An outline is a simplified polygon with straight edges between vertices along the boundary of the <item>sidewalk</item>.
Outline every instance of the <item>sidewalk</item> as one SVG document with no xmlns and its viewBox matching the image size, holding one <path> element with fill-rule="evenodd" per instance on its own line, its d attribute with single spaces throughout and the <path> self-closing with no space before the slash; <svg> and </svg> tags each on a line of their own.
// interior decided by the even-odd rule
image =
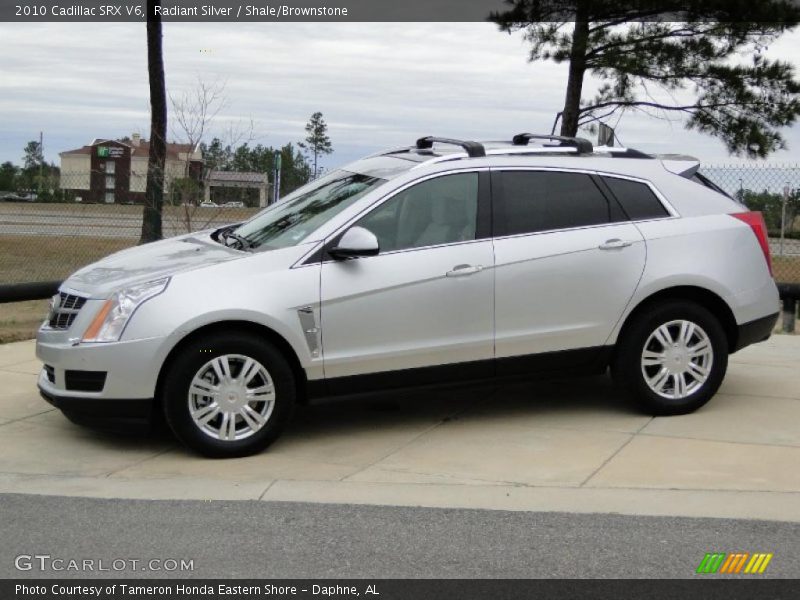
<svg viewBox="0 0 800 600">
<path fill-rule="evenodd" d="M 33 342 L 0 345 L 0 373 L 5 383 L 0 396 L 0 492 L 159 499 L 249 499 L 447 507 L 773 519 L 800 521 L 800 337 L 779 336 L 732 356 L 728 375 L 719 394 L 698 413 L 681 417 L 649 418 L 629 409 L 607 378 L 458 390 L 301 407 L 287 433 L 264 454 L 244 459 L 213 461 L 192 456 L 167 436 L 148 438 L 110 436 L 75 426 L 39 398 L 35 384 L 40 365 L 33 357 Z"/>
</svg>

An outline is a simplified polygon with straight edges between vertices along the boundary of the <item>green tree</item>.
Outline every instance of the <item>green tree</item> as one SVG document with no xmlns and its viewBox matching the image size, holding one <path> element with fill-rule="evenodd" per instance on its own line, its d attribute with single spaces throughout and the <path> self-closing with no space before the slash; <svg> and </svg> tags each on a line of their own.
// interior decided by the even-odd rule
<svg viewBox="0 0 800 600">
<path fill-rule="evenodd" d="M 272 178 L 274 169 L 276 148 L 259 144 L 252 147 L 244 143 L 233 149 L 229 146 L 223 146 L 219 138 L 214 138 L 208 145 L 200 144 L 206 165 L 207 177 L 211 170 L 262 173 Z M 289 143 L 280 148 L 281 158 L 281 196 L 286 195 L 309 181 L 312 175 L 312 169 L 303 154 L 299 152 L 293 144 Z M 215 199 L 222 201 L 244 199 L 238 190 L 226 190 L 218 187 L 215 191 Z"/>
<path fill-rule="evenodd" d="M 784 197 L 779 193 L 771 193 L 766 190 L 759 192 L 745 189 L 738 193 L 742 202 L 751 210 L 762 212 L 769 233 L 774 236 L 780 236 Z M 800 212 L 800 189 L 795 189 L 790 191 L 786 204 L 785 223 L 786 227 L 784 233 L 789 234 L 794 233 L 794 224 Z"/>
<path fill-rule="evenodd" d="M 249 171 L 268 174 L 272 178 L 275 161 L 276 148 L 259 144 L 252 148 L 246 143 L 241 145 L 231 152 L 225 170 L 244 172 Z M 312 176 L 312 169 L 303 154 L 297 151 L 294 145 L 290 143 L 280 148 L 281 158 L 281 196 L 290 193 L 310 180 Z"/>
<path fill-rule="evenodd" d="M 29 141 L 24 148 L 23 167 L 26 171 L 31 171 L 38 170 L 45 162 L 41 144 L 37 141 Z"/>
<path fill-rule="evenodd" d="M 230 162 L 231 170 L 241 172 L 254 171 L 253 158 L 253 153 L 247 142 L 239 146 L 233 151 Z"/>
<path fill-rule="evenodd" d="M 204 160 L 205 167 L 207 171 L 224 170 L 229 170 L 232 157 L 232 151 L 230 146 L 223 146 L 222 141 L 215 136 L 208 145 L 204 141 L 200 145 L 201 152 Z"/>
<path fill-rule="evenodd" d="M 17 187 L 17 177 L 19 169 L 11 161 L 7 161 L 0 165 L 0 191 L 16 191 Z"/>
<path fill-rule="evenodd" d="M 505 0 L 509 10 L 492 13 L 489 18 L 505 32 L 523 31 L 526 40 L 531 42 L 530 61 L 551 60 L 569 65 L 564 107 L 560 112 L 562 136 L 575 136 L 579 128 L 607 118 L 619 111 L 636 110 L 657 116 L 683 114 L 686 127 L 720 138 L 731 153 L 761 158 L 786 145 L 780 129 L 792 125 L 800 112 L 800 85 L 790 62 L 767 59 L 762 52 L 775 39 L 798 24 L 800 12 L 791 0 L 762 0 L 747 2 L 728 0 L 639 0 L 628 2 L 618 0 Z M 583 98 L 583 83 L 588 73 L 602 82 L 598 94 L 588 101 Z M 656 97 L 653 93 L 657 88 L 666 93 Z M 689 102 L 677 98 L 693 95 Z"/>
<path fill-rule="evenodd" d="M 280 150 L 281 156 L 281 196 L 285 196 L 306 183 L 312 178 L 312 172 L 311 167 L 304 156 L 300 152 L 296 150 L 292 143 L 284 145 Z"/>
<path fill-rule="evenodd" d="M 298 146 L 313 157 L 313 175 L 315 179 L 318 174 L 318 159 L 320 155 L 332 154 L 333 150 L 331 141 L 327 134 L 327 126 L 321 112 L 314 112 L 311 117 L 305 128 L 307 135 L 304 142 L 299 142 Z"/>
<path fill-rule="evenodd" d="M 23 150 L 23 165 L 18 174 L 16 181 L 16 186 L 18 190 L 28 192 L 38 192 L 44 179 L 46 165 L 41 144 L 37 141 L 29 141 L 25 146 Z"/>
<path fill-rule="evenodd" d="M 32 183 L 31 188 L 36 190 L 37 194 L 37 200 L 41 202 L 61 202 L 66 201 L 66 196 L 60 188 L 60 169 L 55 163 L 45 163 L 39 168 L 32 172 Z"/>
</svg>

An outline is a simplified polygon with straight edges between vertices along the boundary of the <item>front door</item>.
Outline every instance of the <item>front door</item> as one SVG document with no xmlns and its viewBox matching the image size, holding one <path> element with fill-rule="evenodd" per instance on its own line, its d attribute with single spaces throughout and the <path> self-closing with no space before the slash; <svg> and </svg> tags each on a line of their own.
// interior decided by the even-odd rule
<svg viewBox="0 0 800 600">
<path fill-rule="evenodd" d="M 488 173 L 466 172 L 435 177 L 413 185 L 395 194 L 354 224 L 374 232 L 380 244 L 380 253 L 376 256 L 340 261 L 324 259 L 321 277 L 321 324 L 325 374 L 331 394 L 438 382 L 444 379 L 461 378 L 474 379 L 492 375 L 494 278 L 492 241 L 479 223 L 479 182 L 485 182 L 488 191 Z"/>
</svg>

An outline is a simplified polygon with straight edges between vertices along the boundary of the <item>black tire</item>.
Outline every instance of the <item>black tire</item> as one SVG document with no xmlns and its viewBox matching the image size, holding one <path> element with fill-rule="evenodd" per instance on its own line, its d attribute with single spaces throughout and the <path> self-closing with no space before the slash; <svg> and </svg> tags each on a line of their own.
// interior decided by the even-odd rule
<svg viewBox="0 0 800 600">
<path fill-rule="evenodd" d="M 624 328 L 618 341 L 611 367 L 612 376 L 616 382 L 628 391 L 632 400 L 642 411 L 656 416 L 677 415 L 691 413 L 707 403 L 717 391 L 726 373 L 729 351 L 727 337 L 718 319 L 704 307 L 691 301 L 670 300 L 647 307 L 636 315 Z M 713 357 L 706 380 L 690 393 L 681 398 L 665 398 L 651 388 L 645 377 L 645 369 L 642 365 L 642 356 L 650 336 L 662 325 L 681 320 L 691 322 L 703 329 L 710 342 Z M 657 372 L 661 367 L 647 367 L 647 372 Z M 673 393 L 676 387 L 673 382 L 670 387 Z"/>
<path fill-rule="evenodd" d="M 287 361 L 273 345 L 255 336 L 242 332 L 218 332 L 192 340 L 182 347 L 179 354 L 168 368 L 162 389 L 162 403 L 167 423 L 179 440 L 194 451 L 208 457 L 225 458 L 248 456 L 262 451 L 280 435 L 290 419 L 294 406 L 297 392 L 293 372 Z M 228 440 L 216 439 L 202 430 L 192 417 L 189 405 L 189 391 L 191 382 L 200 369 L 210 361 L 226 355 L 239 355 L 251 358 L 260 363 L 268 371 L 274 390 L 272 409 L 264 425 L 244 439 Z M 244 423 L 239 416 L 239 424 Z"/>
</svg>

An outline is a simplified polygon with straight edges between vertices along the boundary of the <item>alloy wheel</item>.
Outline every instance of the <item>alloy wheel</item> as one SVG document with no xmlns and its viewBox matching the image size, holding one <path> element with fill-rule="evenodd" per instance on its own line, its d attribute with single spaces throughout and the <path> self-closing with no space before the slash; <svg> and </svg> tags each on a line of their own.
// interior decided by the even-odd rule
<svg viewBox="0 0 800 600">
<path fill-rule="evenodd" d="M 666 399 L 683 399 L 693 394 L 703 386 L 711 373 L 714 357 L 711 341 L 707 333 L 696 323 L 686 320 L 674 320 L 661 325 L 652 332 L 645 342 L 641 357 L 641 371 L 648 386 L 653 392 Z"/>
<path fill-rule="evenodd" d="M 237 354 L 226 354 L 208 361 L 195 374 L 191 381 L 188 393 L 189 412 L 196 426 L 205 434 L 219 441 L 236 441 L 248 438 L 263 428 L 269 420 L 275 405 L 275 390 L 272 378 L 266 368 L 258 361 L 250 357 Z"/>
</svg>

